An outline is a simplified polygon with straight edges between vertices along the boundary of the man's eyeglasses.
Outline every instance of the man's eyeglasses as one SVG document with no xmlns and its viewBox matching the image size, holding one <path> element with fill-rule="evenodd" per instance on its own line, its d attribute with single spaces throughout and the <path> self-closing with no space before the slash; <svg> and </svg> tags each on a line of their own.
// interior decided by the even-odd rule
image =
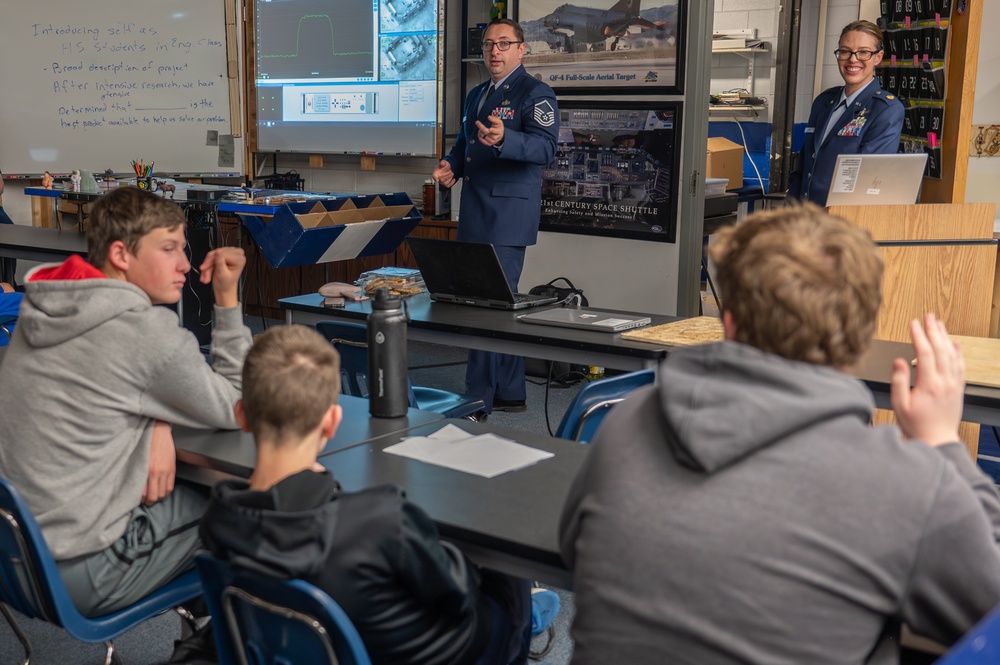
<svg viewBox="0 0 1000 665">
<path fill-rule="evenodd" d="M 496 46 L 498 50 L 503 52 L 508 51 L 512 44 L 518 44 L 525 43 L 522 41 L 509 41 L 504 40 L 500 41 L 484 41 L 482 44 L 482 50 L 487 53 L 491 52 L 494 46 Z"/>
<path fill-rule="evenodd" d="M 836 49 L 834 53 L 837 60 L 844 61 L 850 60 L 852 56 L 856 57 L 858 61 L 866 62 L 872 58 L 874 54 L 880 51 L 865 50 L 853 51 L 845 49 Z"/>
</svg>

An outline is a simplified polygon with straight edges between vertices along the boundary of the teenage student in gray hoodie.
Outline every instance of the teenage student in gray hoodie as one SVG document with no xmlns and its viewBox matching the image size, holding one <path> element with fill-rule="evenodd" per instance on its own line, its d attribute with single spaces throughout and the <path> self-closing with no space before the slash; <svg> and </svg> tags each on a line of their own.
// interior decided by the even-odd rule
<svg viewBox="0 0 1000 665">
<path fill-rule="evenodd" d="M 237 428 L 232 406 L 240 396 L 242 361 L 252 342 L 237 300 L 237 282 L 246 260 L 241 248 L 221 248 L 210 252 L 198 270 L 201 282 L 213 285 L 215 304 L 210 364 L 206 362 L 194 335 L 179 326 L 176 312 L 156 305 L 177 303 L 191 266 L 186 253 L 185 220 L 178 206 L 133 187 L 124 187 L 101 198 L 93 207 L 87 232 L 89 263 L 75 255 L 60 265 L 42 266 L 28 274 L 19 322 L 0 369 L 0 473 L 18 488 L 36 517 L 76 605 L 87 615 L 102 615 L 129 605 L 192 566 L 192 552 L 199 546 L 197 526 L 207 504 L 207 493 L 174 482 L 175 453 L 168 423 L 215 428 Z"/>
<path fill-rule="evenodd" d="M 673 351 L 658 371 L 655 385 L 635 392 L 608 415 L 568 498 L 560 525 L 564 561 L 573 568 L 577 613 L 573 624 L 574 664 L 863 663 L 898 663 L 893 640 L 901 622 L 937 641 L 950 644 L 1000 601 L 1000 500 L 991 480 L 978 470 L 957 435 L 965 388 L 962 355 L 933 314 L 910 326 L 918 361 L 916 385 L 910 388 L 910 364 L 896 359 L 892 380 L 892 403 L 900 427 L 872 427 L 873 398 L 865 386 L 844 372 L 869 348 L 880 301 L 882 262 L 868 234 L 808 204 L 761 214 L 720 233 L 712 254 L 718 265 L 726 342 Z"/>
</svg>

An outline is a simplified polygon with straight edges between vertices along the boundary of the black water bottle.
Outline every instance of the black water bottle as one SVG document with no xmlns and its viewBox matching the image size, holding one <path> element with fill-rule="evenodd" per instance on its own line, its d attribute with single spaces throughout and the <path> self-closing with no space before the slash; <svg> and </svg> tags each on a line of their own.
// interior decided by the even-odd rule
<svg viewBox="0 0 1000 665">
<path fill-rule="evenodd" d="M 398 296 L 391 296 L 386 288 L 380 288 L 376 292 L 367 324 L 368 350 L 369 408 L 372 416 L 389 418 L 406 416 L 408 407 L 407 370 L 407 319 L 402 307 L 402 299 Z"/>
</svg>

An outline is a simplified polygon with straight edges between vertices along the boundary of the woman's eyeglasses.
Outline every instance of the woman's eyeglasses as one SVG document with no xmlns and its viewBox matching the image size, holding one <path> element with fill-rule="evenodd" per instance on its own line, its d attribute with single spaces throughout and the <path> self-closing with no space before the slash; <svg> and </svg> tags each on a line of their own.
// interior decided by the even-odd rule
<svg viewBox="0 0 1000 665">
<path fill-rule="evenodd" d="M 837 60 L 844 61 L 850 60 L 853 55 L 859 61 L 865 62 L 870 60 L 877 51 L 869 50 L 863 50 L 853 51 L 845 49 L 838 49 L 833 52 Z"/>
</svg>

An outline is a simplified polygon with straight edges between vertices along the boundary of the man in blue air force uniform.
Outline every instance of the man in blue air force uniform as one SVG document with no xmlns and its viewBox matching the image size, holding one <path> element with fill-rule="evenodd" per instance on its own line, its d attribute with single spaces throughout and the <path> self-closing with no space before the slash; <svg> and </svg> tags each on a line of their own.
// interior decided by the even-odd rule
<svg viewBox="0 0 1000 665">
<path fill-rule="evenodd" d="M 892 154 L 897 152 L 903 125 L 905 110 L 899 99 L 883 90 L 874 75 L 874 69 L 883 61 L 882 31 L 872 22 L 858 20 L 843 28 L 836 54 L 840 73 L 845 82 L 844 86 L 831 88 L 820 94 L 813 102 L 797 167 L 790 177 L 788 196 L 813 202 L 822 207 L 826 204 L 837 156 L 841 154 Z"/>
<path fill-rule="evenodd" d="M 484 35 L 483 47 L 485 63 L 492 78 L 472 89 L 466 100 L 461 128 L 453 149 L 438 165 L 433 174 L 434 180 L 449 188 L 461 177 L 462 189 L 457 236 L 459 240 L 490 243 L 494 245 L 510 286 L 516 292 L 523 265 L 526 246 L 535 244 L 540 220 L 542 168 L 553 161 L 558 135 L 558 110 L 554 92 L 548 85 L 531 77 L 520 64 L 525 51 L 523 30 L 511 19 L 500 19 L 490 24 Z M 523 411 L 525 407 L 524 358 L 472 350 L 469 354 L 466 379 L 467 392 L 484 399 L 487 413 L 493 410 Z"/>
</svg>

